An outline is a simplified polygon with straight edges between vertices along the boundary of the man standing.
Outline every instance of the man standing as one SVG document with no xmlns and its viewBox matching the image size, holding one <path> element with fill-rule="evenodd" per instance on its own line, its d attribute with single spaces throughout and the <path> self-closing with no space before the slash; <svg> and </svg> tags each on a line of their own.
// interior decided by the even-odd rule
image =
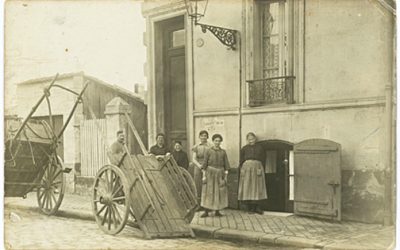
<svg viewBox="0 0 400 250">
<path fill-rule="evenodd" d="M 156 137 L 156 145 L 152 146 L 150 149 L 150 154 L 151 154 L 155 155 L 157 159 L 160 159 L 158 160 L 165 158 L 163 157 L 170 154 L 170 153 L 169 149 L 165 146 L 165 135 L 161 133 L 158 133 Z"/>
<path fill-rule="evenodd" d="M 108 154 L 109 159 L 111 164 L 118 165 L 120 162 L 125 152 L 124 143 L 125 145 L 125 136 L 123 131 L 122 130 L 118 130 L 120 131 L 117 131 L 117 140 L 112 144 L 111 145 Z"/>
</svg>

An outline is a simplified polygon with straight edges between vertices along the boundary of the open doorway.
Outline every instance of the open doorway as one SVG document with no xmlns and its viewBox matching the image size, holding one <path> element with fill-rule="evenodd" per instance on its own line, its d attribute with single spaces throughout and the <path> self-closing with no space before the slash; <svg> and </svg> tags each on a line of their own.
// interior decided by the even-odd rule
<svg viewBox="0 0 400 250">
<path fill-rule="evenodd" d="M 265 171 L 267 195 L 268 199 L 263 201 L 262 206 L 265 211 L 289 212 L 293 212 L 294 177 L 293 150 L 293 144 L 285 141 L 277 140 L 268 140 L 261 142 L 266 150 L 266 162 Z"/>
</svg>

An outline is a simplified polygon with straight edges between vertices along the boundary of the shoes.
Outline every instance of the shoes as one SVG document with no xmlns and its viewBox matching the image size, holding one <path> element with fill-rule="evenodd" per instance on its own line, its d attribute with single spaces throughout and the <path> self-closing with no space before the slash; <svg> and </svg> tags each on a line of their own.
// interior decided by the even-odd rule
<svg viewBox="0 0 400 250">
<path fill-rule="evenodd" d="M 199 217 L 203 218 L 208 217 L 208 215 L 209 217 L 208 212 L 205 212 Z"/>
<path fill-rule="evenodd" d="M 223 216 L 218 210 L 215 212 L 215 216 L 218 217 L 222 217 Z"/>
<path fill-rule="evenodd" d="M 265 212 L 264 211 L 257 207 L 254 211 L 256 213 L 261 215 Z"/>
</svg>

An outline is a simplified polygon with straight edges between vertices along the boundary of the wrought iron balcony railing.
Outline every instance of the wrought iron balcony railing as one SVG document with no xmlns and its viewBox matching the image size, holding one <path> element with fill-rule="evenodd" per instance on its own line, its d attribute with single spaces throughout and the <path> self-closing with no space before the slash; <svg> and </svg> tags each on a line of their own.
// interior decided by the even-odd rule
<svg viewBox="0 0 400 250">
<path fill-rule="evenodd" d="M 261 106 L 270 104 L 283 103 L 291 104 L 294 103 L 293 96 L 293 80 L 296 78 L 293 76 L 283 76 L 281 77 L 275 77 L 262 79 L 250 80 L 247 81 L 248 85 L 248 91 L 249 101 L 248 106 L 253 107 Z"/>
</svg>

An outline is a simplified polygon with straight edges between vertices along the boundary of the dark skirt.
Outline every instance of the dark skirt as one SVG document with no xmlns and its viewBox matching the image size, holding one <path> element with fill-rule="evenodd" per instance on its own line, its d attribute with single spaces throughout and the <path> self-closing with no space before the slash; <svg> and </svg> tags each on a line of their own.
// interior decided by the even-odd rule
<svg viewBox="0 0 400 250">
<path fill-rule="evenodd" d="M 264 170 L 262 165 L 260 161 L 254 160 L 247 160 L 243 163 L 240 174 L 239 187 L 238 200 L 258 200 L 267 199 L 266 185 L 265 180 Z"/>
<path fill-rule="evenodd" d="M 224 169 L 217 168 L 210 166 L 208 166 L 205 173 L 206 177 L 206 181 L 202 187 L 201 206 L 207 209 L 214 210 L 220 210 L 226 208 L 228 205 L 228 200 L 227 183 L 225 178 L 224 180 Z"/>
</svg>

